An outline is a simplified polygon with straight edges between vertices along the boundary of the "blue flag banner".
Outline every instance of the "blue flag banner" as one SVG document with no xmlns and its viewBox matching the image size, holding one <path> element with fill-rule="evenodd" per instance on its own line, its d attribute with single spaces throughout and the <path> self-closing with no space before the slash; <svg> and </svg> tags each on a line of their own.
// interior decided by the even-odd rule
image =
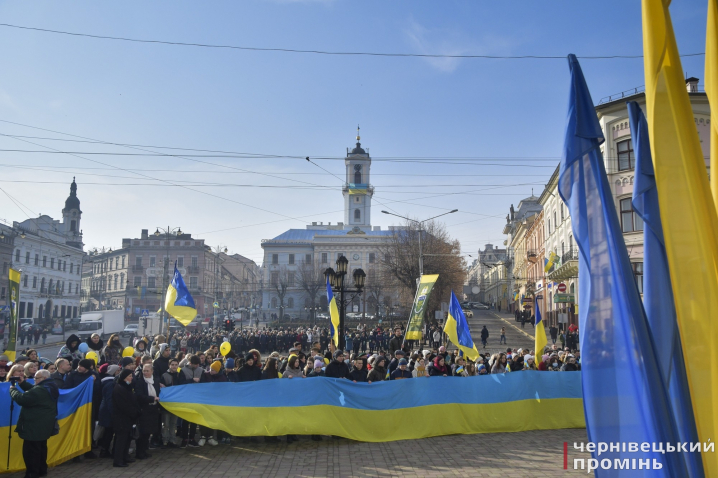
<svg viewBox="0 0 718 478">
<path fill-rule="evenodd" d="M 568 55 L 571 77 L 568 113 L 564 147 L 560 168 L 558 187 L 560 195 L 569 208 L 574 236 L 579 249 L 579 328 L 581 332 L 582 382 L 587 431 L 590 442 L 635 442 L 639 443 L 676 442 L 680 440 L 670 409 L 670 403 L 626 248 L 600 150 L 604 139 L 594 106 L 580 66 L 574 55 Z M 643 459 L 654 459 L 663 466 L 661 470 L 651 470 L 651 476 L 690 476 L 677 453 L 650 452 L 641 454 Z M 634 454 L 620 450 L 603 453 L 600 459 L 635 458 Z M 596 470 L 597 476 L 622 476 L 623 471 L 615 470 Z"/>
<path fill-rule="evenodd" d="M 668 388 L 672 414 L 676 423 L 681 442 L 695 443 L 699 441 L 695 422 L 679 332 L 664 238 L 647 126 L 646 120 L 638 103 L 632 101 L 627 103 L 632 140 L 635 154 L 635 177 L 632 203 L 635 211 L 644 222 L 643 302 L 651 334 L 657 349 L 661 352 L 658 357 L 661 373 Z M 698 478 L 705 476 L 700 455 L 696 453 L 681 453 L 680 457 L 684 459 L 690 476 Z"/>
<path fill-rule="evenodd" d="M 472 339 L 468 323 L 459 302 L 452 289 L 451 293 L 450 304 L 444 331 L 447 335 L 452 343 L 457 346 L 459 352 L 474 361 L 478 358 L 479 354 Z"/>
<path fill-rule="evenodd" d="M 165 303 L 165 310 L 174 318 L 186 326 L 194 320 L 197 314 L 195 303 L 182 277 L 177 268 L 177 264 L 175 262 L 174 272 L 174 276 L 168 288 Z"/>
<path fill-rule="evenodd" d="M 58 402 L 58 420 L 60 427 L 60 433 L 48 439 L 48 453 L 47 462 L 50 467 L 55 466 L 91 450 L 91 430 L 90 426 L 92 407 L 92 396 L 94 380 L 90 379 L 73 389 L 61 390 Z M 0 464 L 3 472 L 17 472 L 26 469 L 22 455 L 23 441 L 14 430 L 22 408 L 14 402 L 12 417 L 10 413 L 11 398 L 9 391 L 10 383 L 0 383 Z M 8 430 L 12 428 L 12 437 L 10 441 L 10 468 L 6 470 L 8 453 Z"/>
<path fill-rule="evenodd" d="M 307 380 L 292 380 L 278 379 L 253 382 L 193 384 L 162 388 L 159 401 L 168 411 L 193 423 L 225 431 L 236 436 L 277 436 L 291 434 L 311 435 L 316 434 L 335 435 L 364 442 L 382 442 L 444 435 L 507 432 L 544 429 L 584 428 L 581 394 L 581 372 L 552 373 L 525 371 L 520 373 L 463 377 L 434 377 L 369 383 L 355 383 L 347 380 L 319 377 Z"/>
</svg>

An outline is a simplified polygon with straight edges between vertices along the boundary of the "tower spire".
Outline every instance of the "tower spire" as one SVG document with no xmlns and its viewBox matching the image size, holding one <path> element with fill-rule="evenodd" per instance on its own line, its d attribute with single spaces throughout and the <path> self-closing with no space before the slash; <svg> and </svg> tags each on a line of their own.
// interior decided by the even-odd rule
<svg viewBox="0 0 718 478">
<path fill-rule="evenodd" d="M 360 128 L 358 124 L 357 128 L 357 132 L 356 139 L 358 143 L 360 140 Z"/>
</svg>

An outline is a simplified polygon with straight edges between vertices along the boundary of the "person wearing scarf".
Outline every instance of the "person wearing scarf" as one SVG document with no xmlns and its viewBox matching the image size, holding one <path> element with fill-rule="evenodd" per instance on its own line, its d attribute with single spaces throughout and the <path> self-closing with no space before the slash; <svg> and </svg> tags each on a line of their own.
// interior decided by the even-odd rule
<svg viewBox="0 0 718 478">
<path fill-rule="evenodd" d="M 136 451 L 136 459 L 144 459 L 152 456 L 148 453 L 150 435 L 158 435 L 159 431 L 158 427 L 160 411 L 160 407 L 158 405 L 160 389 L 159 384 L 154 380 L 153 373 L 153 368 L 151 363 L 147 363 L 143 365 L 142 374 L 135 385 L 135 395 L 141 411 L 138 424 L 140 436 L 136 442 L 137 446 Z"/>
<path fill-rule="evenodd" d="M 430 376 L 451 376 L 451 370 L 446 366 L 444 357 L 442 355 L 438 355 L 434 360 L 434 365 L 430 371 Z"/>
</svg>

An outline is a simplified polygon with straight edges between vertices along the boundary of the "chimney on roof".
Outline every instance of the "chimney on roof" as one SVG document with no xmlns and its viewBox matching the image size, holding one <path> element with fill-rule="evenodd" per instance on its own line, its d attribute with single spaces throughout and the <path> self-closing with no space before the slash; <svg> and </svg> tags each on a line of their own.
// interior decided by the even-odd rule
<svg viewBox="0 0 718 478">
<path fill-rule="evenodd" d="M 694 77 L 689 77 L 691 78 L 686 79 L 686 88 L 688 93 L 697 93 L 698 91 L 698 87 L 699 79 Z"/>
<path fill-rule="evenodd" d="M 148 230 L 146 229 L 142 229 L 141 232 L 141 239 L 148 239 Z"/>
</svg>

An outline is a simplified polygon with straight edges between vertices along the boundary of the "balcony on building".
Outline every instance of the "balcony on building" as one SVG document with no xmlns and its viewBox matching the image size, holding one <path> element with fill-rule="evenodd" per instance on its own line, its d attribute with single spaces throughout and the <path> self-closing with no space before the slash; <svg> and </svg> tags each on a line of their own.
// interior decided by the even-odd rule
<svg viewBox="0 0 718 478">
<path fill-rule="evenodd" d="M 561 256 L 560 255 L 561 263 L 554 266 L 554 270 L 547 275 L 549 279 L 554 282 L 562 281 L 574 277 L 578 277 L 578 258 L 579 252 L 577 248 L 571 248 Z"/>
</svg>

